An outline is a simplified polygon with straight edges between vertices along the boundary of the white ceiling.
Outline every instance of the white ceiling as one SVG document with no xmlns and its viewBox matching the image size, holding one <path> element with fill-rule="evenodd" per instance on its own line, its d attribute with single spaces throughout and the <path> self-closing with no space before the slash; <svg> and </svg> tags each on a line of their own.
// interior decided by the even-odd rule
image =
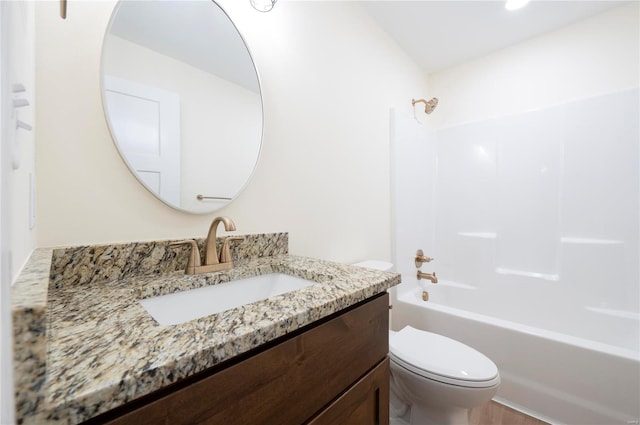
<svg viewBox="0 0 640 425">
<path fill-rule="evenodd" d="M 369 15 L 373 17 L 385 31 L 389 33 L 424 70 L 429 73 L 481 56 L 532 37 L 561 27 L 625 3 L 624 1 L 561 0 L 532 0 L 525 8 L 515 11 L 507 11 L 504 6 L 504 1 L 492 0 L 477 0 L 473 1 L 455 0 L 442 1 L 424 0 L 402 1 L 386 0 L 388 1 L 364 1 L 360 2 Z"/>
<path fill-rule="evenodd" d="M 487 54 L 499 49 L 620 5 L 626 1 L 606 0 L 533 0 L 523 9 L 512 12 L 505 10 L 503 0 L 360 0 L 359 4 L 428 73 Z M 111 33 L 127 39 L 215 74 L 257 92 L 257 80 L 251 59 L 240 36 L 225 14 L 209 0 L 171 0 L 167 1 L 122 1 L 110 29 Z"/>
</svg>

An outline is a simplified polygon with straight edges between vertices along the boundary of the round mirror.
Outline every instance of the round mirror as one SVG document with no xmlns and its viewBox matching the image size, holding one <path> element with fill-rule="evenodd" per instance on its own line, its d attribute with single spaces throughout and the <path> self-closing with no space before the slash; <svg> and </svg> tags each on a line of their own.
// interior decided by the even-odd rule
<svg viewBox="0 0 640 425">
<path fill-rule="evenodd" d="M 180 210 L 196 213 L 210 212 L 225 206 L 239 194 L 251 177 L 259 156 L 262 140 L 263 116 L 261 92 L 257 72 L 245 42 L 231 20 L 221 8 L 211 0 L 121 1 L 114 10 L 104 39 L 102 57 L 102 95 L 105 114 L 116 147 L 130 170 L 145 187 L 166 204 Z"/>
</svg>

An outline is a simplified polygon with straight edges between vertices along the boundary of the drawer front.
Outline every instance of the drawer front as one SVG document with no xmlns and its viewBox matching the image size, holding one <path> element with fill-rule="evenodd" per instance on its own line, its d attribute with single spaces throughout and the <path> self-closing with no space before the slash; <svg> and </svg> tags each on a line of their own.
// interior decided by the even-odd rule
<svg viewBox="0 0 640 425">
<path fill-rule="evenodd" d="M 334 318 L 236 364 L 108 422 L 115 425 L 134 424 L 301 424 L 324 407 L 386 357 L 388 350 L 388 309 L 389 295 L 384 293 Z"/>
</svg>

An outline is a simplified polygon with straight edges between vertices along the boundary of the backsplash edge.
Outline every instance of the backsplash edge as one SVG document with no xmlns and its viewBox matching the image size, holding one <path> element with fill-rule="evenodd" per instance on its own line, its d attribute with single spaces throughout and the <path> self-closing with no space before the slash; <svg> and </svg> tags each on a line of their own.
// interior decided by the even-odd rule
<svg viewBox="0 0 640 425">
<path fill-rule="evenodd" d="M 124 278 L 170 274 L 184 269 L 187 263 L 190 247 L 170 247 L 169 243 L 177 240 L 160 240 L 155 241 L 79 246 L 56 248 L 52 250 L 50 274 L 50 288 L 59 288 L 70 285 L 98 284 Z M 236 266 L 244 264 L 256 258 L 288 254 L 288 232 L 241 235 L 245 240 L 231 242 L 232 258 Z M 204 238 L 194 238 L 198 244 L 201 256 L 204 255 Z M 218 237 L 216 242 L 218 253 L 225 237 Z"/>
</svg>

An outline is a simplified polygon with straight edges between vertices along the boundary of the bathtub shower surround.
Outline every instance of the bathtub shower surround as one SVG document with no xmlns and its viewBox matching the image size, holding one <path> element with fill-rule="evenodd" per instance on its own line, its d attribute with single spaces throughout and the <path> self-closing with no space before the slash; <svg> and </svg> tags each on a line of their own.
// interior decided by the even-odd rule
<svg viewBox="0 0 640 425">
<path fill-rule="evenodd" d="M 633 88 L 532 111 L 426 132 L 420 141 L 409 141 L 411 121 L 396 116 L 395 162 L 396 262 L 405 282 L 398 290 L 400 306 L 394 309 L 394 329 L 406 323 L 456 338 L 483 352 L 497 363 L 504 380 L 497 397 L 511 405 L 556 422 L 575 424 L 625 423 L 640 418 L 638 402 L 640 398 L 640 351 L 639 148 L 639 90 Z M 430 265 L 441 281 L 436 286 L 416 281 L 412 253 L 418 247 L 438 259 Z M 402 162 L 423 154 L 423 162 L 434 166 L 410 169 Z M 426 219 L 417 233 L 413 228 L 416 221 Z M 422 290 L 429 291 L 429 302 L 422 301 Z M 413 193 L 420 193 L 419 201 L 410 201 Z M 431 183 L 416 188 L 414 181 Z"/>
<path fill-rule="evenodd" d="M 488 281 L 519 282 L 518 292 L 522 295 L 526 288 L 544 289 L 545 304 L 557 302 L 562 309 L 572 304 L 638 313 L 640 307 L 638 230 L 638 196 L 640 192 L 638 169 L 638 105 L 639 91 L 635 89 L 591 98 L 526 113 L 442 129 L 437 132 L 436 212 L 434 232 L 439 271 L 455 281 L 486 285 Z"/>
</svg>

